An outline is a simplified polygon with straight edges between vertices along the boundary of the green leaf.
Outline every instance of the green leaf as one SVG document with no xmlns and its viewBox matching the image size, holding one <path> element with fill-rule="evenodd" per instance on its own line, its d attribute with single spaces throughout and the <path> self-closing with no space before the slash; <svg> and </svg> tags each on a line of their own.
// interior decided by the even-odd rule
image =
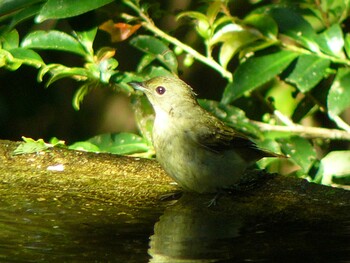
<svg viewBox="0 0 350 263">
<path fill-rule="evenodd" d="M 93 78 L 93 77 L 92 73 L 88 70 L 84 68 L 74 67 L 76 68 L 68 68 L 63 66 L 59 66 L 55 68 L 50 70 L 50 72 L 52 75 L 46 84 L 47 87 L 51 85 L 54 82 L 60 79 L 67 77 L 73 78 L 78 80 L 81 81 L 87 80 L 89 78 Z"/>
<path fill-rule="evenodd" d="M 146 152 L 150 150 L 149 146 L 143 138 L 137 135 L 129 133 L 120 133 L 116 134 L 104 134 L 96 136 L 90 139 L 86 142 L 78 142 L 68 147 L 71 149 L 76 149 L 88 151 L 101 152 L 106 152 L 114 154 L 127 155 L 138 153 Z"/>
<path fill-rule="evenodd" d="M 101 152 L 101 151 L 98 146 L 88 141 L 80 141 L 82 142 L 77 142 L 69 146 L 68 149 L 73 150 L 83 151 L 90 152 L 98 153 Z"/>
<path fill-rule="evenodd" d="M 78 0 L 80 1 L 72 0 L 48 0 L 42 9 L 40 13 L 36 18 L 36 22 L 42 22 L 48 19 L 58 19 L 70 17 L 79 15 L 98 8 L 110 3 L 114 0 Z"/>
<path fill-rule="evenodd" d="M 322 33 L 318 35 L 317 40 L 317 42 L 319 46 L 323 52 L 329 55 L 335 56 L 340 58 L 344 58 L 345 56 L 343 52 L 344 42 L 343 33 L 341 28 L 339 24 L 333 24 L 333 25 Z"/>
<path fill-rule="evenodd" d="M 345 37 L 345 50 L 348 58 L 350 58 L 350 35 L 348 32 Z"/>
<path fill-rule="evenodd" d="M 292 137 L 288 139 L 280 139 L 279 141 L 281 145 L 281 147 L 284 153 L 290 156 L 293 161 L 301 167 L 303 174 L 307 174 L 312 166 L 316 159 L 316 151 L 307 139 L 300 137 Z"/>
<path fill-rule="evenodd" d="M 80 109 L 80 105 L 84 98 L 89 92 L 92 88 L 92 83 L 86 83 L 80 87 L 79 88 L 75 93 L 73 97 L 72 103 L 73 107 L 75 110 L 79 110 Z"/>
<path fill-rule="evenodd" d="M 23 135 L 22 139 L 25 140 L 14 150 L 14 154 L 17 155 L 22 154 L 35 153 L 47 150 L 48 149 L 53 147 L 53 145 L 51 144 L 45 143 L 43 139 L 33 140 L 35 139 L 24 137 Z"/>
<path fill-rule="evenodd" d="M 329 153 L 321 160 L 319 169 L 314 180 L 316 182 L 327 185 L 331 185 L 334 177 L 345 177 L 350 175 L 350 151 L 333 151 Z"/>
<path fill-rule="evenodd" d="M 314 52 L 319 53 L 319 48 L 315 38 L 317 37 L 316 33 L 310 24 L 299 14 L 292 9 L 284 8 L 275 8 L 271 9 L 269 13 L 278 24 L 280 33 L 284 34 L 292 38 L 305 47 Z"/>
<path fill-rule="evenodd" d="M 169 49 L 167 45 L 160 40 L 154 37 L 145 35 L 139 35 L 141 36 L 134 37 L 130 42 L 130 44 L 142 51 L 148 54 L 152 55 L 172 72 L 176 74 L 177 74 L 177 70 L 178 64 L 177 59 L 173 51 Z"/>
<path fill-rule="evenodd" d="M 12 54 L 13 58 L 17 60 L 21 63 L 22 63 L 36 67 L 38 67 L 38 68 L 44 65 L 44 63 L 42 59 L 39 54 L 38 54 L 32 50 L 23 48 L 15 48 L 8 51 Z"/>
<path fill-rule="evenodd" d="M 89 55 L 79 41 L 73 37 L 63 32 L 54 30 L 48 31 L 43 31 L 35 31 L 26 36 L 23 40 L 21 44 L 22 47 L 37 49 L 54 50 L 65 51 L 74 53 L 80 55 L 85 56 Z"/>
<path fill-rule="evenodd" d="M 333 115 L 338 115 L 344 111 L 344 110 L 350 106 L 350 69 L 348 68 L 339 68 L 335 78 L 331 87 L 329 91 L 327 99 L 327 103 L 328 111 Z"/>
<path fill-rule="evenodd" d="M 278 27 L 276 22 L 270 16 L 262 14 L 251 14 L 244 19 L 244 22 L 249 25 L 253 26 L 261 32 L 264 36 L 275 40 L 278 33 Z"/>
<path fill-rule="evenodd" d="M 281 51 L 260 57 L 253 57 L 249 58 L 238 67 L 235 72 L 233 78 L 233 82 L 228 84 L 224 92 L 223 97 L 221 102 L 224 104 L 228 104 L 240 97 L 245 93 L 253 90 L 273 79 L 277 75 L 283 72 L 288 66 L 299 54 L 286 50 Z"/>
<path fill-rule="evenodd" d="M 239 49 L 248 44 L 258 39 L 258 35 L 256 31 L 247 29 L 237 24 L 230 23 L 224 26 L 214 34 L 210 41 L 210 45 L 215 45 L 216 43 L 223 42 L 220 50 L 219 57 L 219 61 L 221 65 L 225 68 L 231 59 Z"/>
<path fill-rule="evenodd" d="M 20 23 L 26 20 L 31 18 L 37 14 L 38 14 L 41 9 L 42 5 L 42 3 L 38 3 L 40 4 L 35 4 L 25 8 L 20 11 L 13 16 L 9 25 L 10 30 Z M 13 2 L 15 2 L 14 0 Z M 34 0 L 33 2 L 35 2 Z"/>
<path fill-rule="evenodd" d="M 154 55 L 150 54 L 145 54 L 141 59 L 137 67 L 137 72 L 141 72 L 148 66 L 156 59 Z"/>
<path fill-rule="evenodd" d="M 290 74 L 286 80 L 296 85 L 298 89 L 302 92 L 306 92 L 310 90 L 316 86 L 327 74 L 327 70 L 330 65 L 330 60 L 324 59 L 317 56 L 311 55 L 303 55 L 299 56 L 295 67 L 291 74 Z"/>
<path fill-rule="evenodd" d="M 13 13 L 19 10 L 24 9 L 30 8 L 30 6 L 40 2 L 44 2 L 46 0 L 4 0 L 6 1 L 2 1 L 0 5 L 0 17 L 6 15 L 10 13 Z"/>
<path fill-rule="evenodd" d="M 95 27 L 91 29 L 86 31 L 76 31 L 75 33 L 80 43 L 84 46 L 86 51 L 92 56 L 94 53 L 93 48 L 93 44 L 95 37 L 97 33 L 97 27 Z"/>
<path fill-rule="evenodd" d="M 17 30 L 13 29 L 15 30 L 13 30 L 9 32 L 4 34 L 5 35 L 0 36 L 0 42 L 2 46 L 3 49 L 9 50 L 14 48 L 18 48 L 19 44 L 19 35 L 17 31 Z"/>
<path fill-rule="evenodd" d="M 210 24 L 212 25 L 216 19 L 216 18 L 218 14 L 222 8 L 222 4 L 223 4 L 221 0 L 215 0 L 217 1 L 213 1 L 208 7 L 207 12 L 207 18 Z"/>
<path fill-rule="evenodd" d="M 189 12 L 184 12 L 180 13 L 177 17 L 177 19 L 179 19 L 183 17 L 189 17 L 196 20 L 196 29 L 199 35 L 205 39 L 207 39 L 211 36 L 210 23 L 209 18 L 205 15 L 199 12 L 193 11 L 187 11 Z"/>
</svg>

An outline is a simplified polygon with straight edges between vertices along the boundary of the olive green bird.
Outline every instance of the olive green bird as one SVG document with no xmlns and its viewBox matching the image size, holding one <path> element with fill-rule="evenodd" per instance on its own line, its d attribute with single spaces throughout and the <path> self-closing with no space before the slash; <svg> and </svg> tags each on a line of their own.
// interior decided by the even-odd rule
<svg viewBox="0 0 350 263">
<path fill-rule="evenodd" d="M 248 168 L 263 157 L 280 157 L 280 155 L 258 148 L 256 144 L 243 135 L 227 125 L 205 110 L 198 104 L 192 88 L 177 77 L 156 77 L 144 82 L 129 82 L 134 89 L 143 91 L 155 110 L 155 119 L 153 129 L 153 143 L 156 153 L 156 157 L 160 164 L 169 176 L 179 184 L 186 191 L 202 193 L 214 193 L 235 185 L 242 177 Z"/>
</svg>

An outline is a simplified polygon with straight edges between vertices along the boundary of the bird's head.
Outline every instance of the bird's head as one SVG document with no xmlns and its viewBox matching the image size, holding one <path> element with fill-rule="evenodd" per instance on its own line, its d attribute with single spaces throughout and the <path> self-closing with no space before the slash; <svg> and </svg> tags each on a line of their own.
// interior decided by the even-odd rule
<svg viewBox="0 0 350 263">
<path fill-rule="evenodd" d="M 157 113 L 159 111 L 172 112 L 185 107 L 190 107 L 196 103 L 195 94 L 190 86 L 178 78 L 174 77 L 156 77 L 149 80 L 142 82 L 129 82 L 128 84 L 137 90 L 141 90 L 146 95 L 156 112 Z"/>
</svg>

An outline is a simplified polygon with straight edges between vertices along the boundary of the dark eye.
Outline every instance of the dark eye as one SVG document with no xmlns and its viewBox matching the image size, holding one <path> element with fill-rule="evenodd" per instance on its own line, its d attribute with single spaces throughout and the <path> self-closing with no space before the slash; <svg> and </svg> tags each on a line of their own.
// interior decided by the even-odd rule
<svg viewBox="0 0 350 263">
<path fill-rule="evenodd" d="M 163 95 L 166 91 L 166 90 L 163 86 L 159 86 L 156 88 L 156 92 L 160 95 Z"/>
</svg>

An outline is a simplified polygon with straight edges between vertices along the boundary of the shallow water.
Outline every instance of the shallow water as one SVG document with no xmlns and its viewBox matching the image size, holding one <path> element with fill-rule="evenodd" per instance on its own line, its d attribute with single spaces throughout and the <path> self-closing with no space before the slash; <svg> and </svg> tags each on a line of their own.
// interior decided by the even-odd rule
<svg viewBox="0 0 350 263">
<path fill-rule="evenodd" d="M 215 207 L 207 207 L 207 200 L 191 203 L 191 198 L 182 198 L 178 201 L 160 201 L 152 207 L 138 207 L 122 206 L 81 196 L 67 194 L 59 197 L 31 199 L 24 194 L 0 201 L 0 262 L 350 262 L 350 221 L 329 223 L 325 222 L 305 223 L 301 222 L 287 223 L 279 218 L 241 218 L 238 210 L 235 216 L 222 213 L 220 203 Z"/>
</svg>

